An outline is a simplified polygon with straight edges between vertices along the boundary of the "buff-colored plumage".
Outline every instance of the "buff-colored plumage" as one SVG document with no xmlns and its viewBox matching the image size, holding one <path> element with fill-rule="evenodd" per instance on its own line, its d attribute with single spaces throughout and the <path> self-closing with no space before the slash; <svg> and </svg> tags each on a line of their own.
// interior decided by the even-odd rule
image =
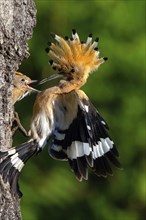
<svg viewBox="0 0 146 220">
<path fill-rule="evenodd" d="M 15 75 L 14 80 L 14 84 L 13 84 L 14 86 L 12 91 L 12 95 L 13 103 L 14 104 L 18 101 L 20 100 L 32 91 L 38 91 L 33 88 L 28 85 L 30 84 L 35 81 L 33 80 L 32 80 L 27 76 L 19 72 L 16 72 Z"/>
<path fill-rule="evenodd" d="M 70 90 L 74 89 L 78 89 L 85 84 L 90 73 L 98 69 L 98 67 L 108 58 L 99 58 L 99 52 L 97 47 L 98 43 L 98 39 L 97 37 L 93 43 L 92 40 L 92 35 L 90 34 L 86 41 L 87 42 L 80 42 L 79 36 L 78 35 L 74 29 L 72 33 L 72 38 L 70 39 L 66 37 L 65 39 L 55 34 L 51 34 L 57 42 L 56 44 L 48 42 L 50 47 L 45 50 L 47 51 L 49 56 L 52 60 L 51 59 L 50 63 L 52 66 L 52 68 L 57 70 L 64 78 L 67 82 L 66 84 L 64 81 L 62 87 L 66 87 L 67 88 L 67 92 L 69 92 L 69 90 L 68 86 L 72 86 Z"/>
</svg>

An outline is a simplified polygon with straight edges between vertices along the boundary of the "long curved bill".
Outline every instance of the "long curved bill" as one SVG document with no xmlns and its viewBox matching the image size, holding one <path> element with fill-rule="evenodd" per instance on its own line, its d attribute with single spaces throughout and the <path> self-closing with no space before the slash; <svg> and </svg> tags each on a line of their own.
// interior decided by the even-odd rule
<svg viewBox="0 0 146 220">
<path fill-rule="evenodd" d="M 61 78 L 63 76 L 60 74 L 54 74 L 42 80 L 37 84 L 40 85 L 46 82 L 54 79 Z"/>
</svg>

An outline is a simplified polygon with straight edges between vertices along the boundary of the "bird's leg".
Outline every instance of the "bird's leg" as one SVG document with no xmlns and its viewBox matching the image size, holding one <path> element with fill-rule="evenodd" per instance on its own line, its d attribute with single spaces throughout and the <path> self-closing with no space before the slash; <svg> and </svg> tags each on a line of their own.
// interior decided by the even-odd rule
<svg viewBox="0 0 146 220">
<path fill-rule="evenodd" d="M 24 136 L 29 137 L 29 134 L 28 133 L 22 125 L 20 121 L 19 116 L 17 112 L 14 112 L 14 116 L 12 128 L 12 134 L 13 136 L 18 128 L 19 130 Z"/>
</svg>

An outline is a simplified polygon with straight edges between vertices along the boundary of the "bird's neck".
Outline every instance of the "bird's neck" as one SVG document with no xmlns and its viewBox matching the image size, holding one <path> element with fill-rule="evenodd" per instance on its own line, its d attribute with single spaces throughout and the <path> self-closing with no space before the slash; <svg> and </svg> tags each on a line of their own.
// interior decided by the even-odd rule
<svg viewBox="0 0 146 220">
<path fill-rule="evenodd" d="M 14 87 L 13 90 L 12 94 L 13 104 L 14 104 L 18 101 L 24 96 L 27 91 L 22 88 L 21 89 L 16 87 Z"/>
<path fill-rule="evenodd" d="M 78 79 L 73 79 L 69 81 L 63 80 L 61 80 L 58 86 L 58 88 L 59 94 L 68 93 L 74 90 L 78 90 L 85 84 L 87 79 L 85 78 L 80 79 L 76 78 Z"/>
</svg>

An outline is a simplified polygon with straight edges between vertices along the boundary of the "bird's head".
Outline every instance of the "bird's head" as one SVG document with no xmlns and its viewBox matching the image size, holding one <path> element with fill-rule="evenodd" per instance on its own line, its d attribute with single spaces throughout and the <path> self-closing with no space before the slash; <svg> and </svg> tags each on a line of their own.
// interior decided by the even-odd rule
<svg viewBox="0 0 146 220">
<path fill-rule="evenodd" d="M 73 29 L 72 32 L 72 36 L 71 38 L 67 37 L 63 38 L 55 34 L 51 34 L 51 36 L 58 42 L 56 43 L 49 42 L 49 48 L 46 48 L 46 51 L 51 59 L 49 63 L 53 69 L 57 71 L 57 74 L 51 75 L 51 76 L 47 78 L 42 80 L 40 83 L 41 84 L 47 81 L 51 80 L 55 78 L 61 77 L 68 82 L 74 81 L 78 82 L 79 87 L 80 87 L 86 83 L 87 78 L 88 78 L 90 73 L 96 71 L 101 64 L 108 58 L 104 57 L 99 57 L 98 42 L 99 38 L 95 38 L 94 42 L 93 40 L 92 42 L 92 34 L 89 34 L 86 41 L 84 42 L 80 41 L 80 39 L 75 29 Z"/>
<path fill-rule="evenodd" d="M 19 72 L 17 72 L 15 73 L 14 82 L 14 87 L 21 90 L 30 92 L 33 91 L 37 91 L 37 92 L 39 91 L 34 88 L 29 85 L 38 81 L 37 80 L 33 80 L 31 79 L 27 76 Z"/>
</svg>

